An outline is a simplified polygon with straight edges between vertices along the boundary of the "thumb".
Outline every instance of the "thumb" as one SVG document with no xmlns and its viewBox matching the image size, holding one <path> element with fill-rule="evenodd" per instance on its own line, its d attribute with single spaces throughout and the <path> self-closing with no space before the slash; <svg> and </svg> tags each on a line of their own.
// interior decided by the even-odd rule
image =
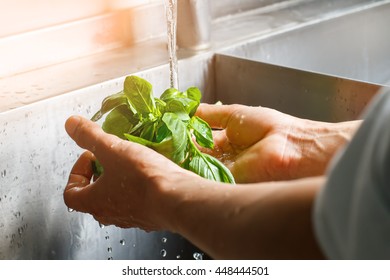
<svg viewBox="0 0 390 280">
<path fill-rule="evenodd" d="M 95 155 L 102 163 L 106 161 L 107 153 L 105 152 L 111 148 L 114 145 L 122 141 L 121 139 L 114 135 L 108 134 L 103 131 L 99 125 L 89 120 L 79 116 L 72 116 L 67 120 L 65 124 L 65 128 L 68 134 L 80 147 L 88 150 L 95 154 Z"/>
</svg>

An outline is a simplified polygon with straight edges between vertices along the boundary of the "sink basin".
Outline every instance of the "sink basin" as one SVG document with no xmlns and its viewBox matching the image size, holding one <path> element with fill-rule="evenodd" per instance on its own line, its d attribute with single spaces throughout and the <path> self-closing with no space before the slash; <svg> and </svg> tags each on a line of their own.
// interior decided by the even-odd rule
<svg viewBox="0 0 390 280">
<path fill-rule="evenodd" d="M 301 70 L 288 67 L 249 60 L 225 55 L 217 54 L 215 58 L 215 98 L 226 104 L 238 103 L 253 106 L 263 106 L 272 108 L 298 117 L 323 121 L 336 122 L 357 119 L 370 100 L 384 86 L 339 77 Z"/>
<path fill-rule="evenodd" d="M 103 98 L 122 89 L 124 76 L 112 80 L 5 112 L 0 114 L 0 208 L 2 212 L 0 219 L 0 259 L 192 259 L 195 253 L 202 252 L 180 236 L 166 232 L 146 233 L 137 229 L 121 229 L 111 226 L 103 228 L 89 215 L 68 211 L 63 202 L 62 194 L 70 170 L 76 158 L 82 151 L 67 136 L 64 129 L 65 120 L 71 115 L 77 114 L 89 117 L 98 109 Z M 255 38 L 241 44 L 226 48 L 218 54 L 207 52 L 181 60 L 179 66 L 181 89 L 196 85 L 203 91 L 205 102 L 239 103 L 256 106 L 268 106 L 296 116 L 327 121 L 339 121 L 356 119 L 372 97 L 390 77 L 390 68 L 390 56 L 384 51 L 390 49 L 390 39 L 385 37 L 383 29 L 390 24 L 390 17 L 382 16 L 389 13 L 390 4 L 375 8 L 264 38 Z M 152 82 L 157 95 L 165 89 L 167 81 L 162 81 L 161 77 L 168 77 L 168 66 L 164 65 L 133 74 L 138 75 Z M 358 30 L 355 26 L 362 21 L 368 26 Z"/>
</svg>

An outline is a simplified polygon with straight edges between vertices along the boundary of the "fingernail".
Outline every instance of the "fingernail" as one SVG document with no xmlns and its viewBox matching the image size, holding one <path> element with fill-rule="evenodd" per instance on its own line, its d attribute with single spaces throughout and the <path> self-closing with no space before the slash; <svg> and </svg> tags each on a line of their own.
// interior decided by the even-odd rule
<svg viewBox="0 0 390 280">
<path fill-rule="evenodd" d="M 78 116 L 72 116 L 66 121 L 65 128 L 67 132 L 69 135 L 73 135 L 81 120 L 82 119 Z"/>
</svg>

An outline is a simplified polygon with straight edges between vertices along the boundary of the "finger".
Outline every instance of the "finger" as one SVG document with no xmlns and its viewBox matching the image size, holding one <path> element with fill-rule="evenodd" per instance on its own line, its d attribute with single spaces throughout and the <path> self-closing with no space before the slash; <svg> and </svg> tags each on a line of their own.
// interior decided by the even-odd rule
<svg viewBox="0 0 390 280">
<path fill-rule="evenodd" d="M 65 128 L 70 137 L 81 147 L 90 151 L 94 153 L 98 159 L 103 163 L 107 154 L 106 151 L 121 141 L 121 139 L 113 135 L 105 133 L 98 124 L 79 116 L 73 116 L 68 119 L 65 124 Z"/>
<path fill-rule="evenodd" d="M 101 227 L 104 226 L 109 226 L 113 224 L 109 218 L 99 216 L 93 215 L 94 219 L 98 222 Z"/>
<path fill-rule="evenodd" d="M 78 175 L 87 178 L 89 181 L 92 177 L 93 173 L 92 164 L 96 159 L 94 155 L 94 154 L 89 151 L 85 151 L 79 158 L 74 165 L 71 171 L 71 175 Z"/>
<path fill-rule="evenodd" d="M 90 199 L 90 191 L 89 190 L 91 186 L 90 183 L 93 175 L 92 166 L 92 161 L 96 159 L 91 152 L 85 152 L 78 159 L 73 167 L 66 186 L 64 193 L 64 201 L 67 206 L 72 209 L 83 212 L 89 212 L 88 202 Z"/>
<path fill-rule="evenodd" d="M 214 105 L 202 103 L 198 108 L 196 112 L 196 115 L 205 121 L 213 128 L 222 129 L 226 128 L 230 118 L 239 108 L 239 105 Z"/>
</svg>

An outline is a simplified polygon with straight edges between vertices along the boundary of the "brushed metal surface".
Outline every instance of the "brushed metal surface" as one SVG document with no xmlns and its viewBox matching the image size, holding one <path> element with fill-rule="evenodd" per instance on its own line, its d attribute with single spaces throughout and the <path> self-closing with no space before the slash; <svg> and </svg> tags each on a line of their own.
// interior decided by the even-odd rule
<svg viewBox="0 0 390 280">
<path fill-rule="evenodd" d="M 254 106 L 263 106 L 273 108 L 289 114 L 304 118 L 334 122 L 357 119 L 372 97 L 381 89 L 382 85 L 374 84 L 333 76 L 250 60 L 218 54 L 215 56 L 216 99 L 228 104 L 236 103 Z"/>
<path fill-rule="evenodd" d="M 317 72 L 374 83 L 385 84 L 390 84 L 390 37 L 386 35 L 390 20 L 390 1 L 386 3 L 373 3 L 371 7 L 367 8 L 358 7 L 351 12 L 332 18 L 319 19 L 302 27 L 290 31 L 250 40 L 246 43 L 239 45 L 235 48 L 231 48 L 224 53 L 259 61 Z M 338 1 L 341 5 L 345 1 Z M 327 1 L 322 1 L 325 6 Z"/>
</svg>

